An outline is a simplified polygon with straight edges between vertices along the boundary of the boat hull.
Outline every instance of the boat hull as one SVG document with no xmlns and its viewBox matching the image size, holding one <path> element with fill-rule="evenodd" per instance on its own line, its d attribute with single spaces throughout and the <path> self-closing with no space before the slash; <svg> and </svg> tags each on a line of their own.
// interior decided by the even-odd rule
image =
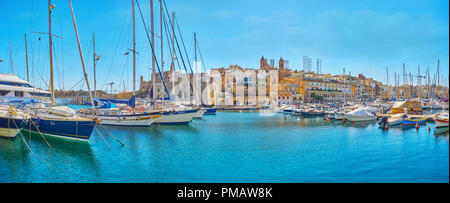
<svg viewBox="0 0 450 203">
<path fill-rule="evenodd" d="M 28 130 L 50 136 L 67 139 L 84 141 L 88 141 L 92 134 L 95 123 L 94 121 L 84 121 L 66 120 L 62 120 L 42 118 L 33 118 L 32 120 L 34 123 L 28 126 Z"/>
<path fill-rule="evenodd" d="M 376 117 L 346 117 L 345 119 L 352 122 L 359 122 L 368 121 L 372 121 L 376 120 Z"/>
<path fill-rule="evenodd" d="M 345 114 L 339 113 L 335 113 L 335 117 L 334 115 L 335 120 L 341 120 L 345 119 Z"/>
<path fill-rule="evenodd" d="M 309 117 L 322 116 L 323 118 L 324 114 L 323 112 L 301 112 L 301 116 L 305 117 Z"/>
<path fill-rule="evenodd" d="M 193 117 L 198 119 L 202 118 L 205 112 L 205 110 L 200 110 L 202 109 L 198 110 L 195 116 Z"/>
<path fill-rule="evenodd" d="M 435 123 L 435 128 L 448 128 L 449 126 L 449 120 L 447 119 L 448 120 L 442 119 L 434 119 Z"/>
<path fill-rule="evenodd" d="M 0 117 L 0 137 L 13 138 L 17 135 L 20 129 L 25 122 L 24 120 L 20 119 L 16 119 Z"/>
<path fill-rule="evenodd" d="M 197 111 L 195 110 L 188 110 L 190 111 L 185 111 L 169 112 L 163 113 L 161 117 L 156 121 L 155 120 L 155 124 L 167 125 L 176 124 L 189 124 L 195 116 L 197 113 Z"/>
<path fill-rule="evenodd" d="M 215 108 L 205 108 L 207 109 L 203 109 L 205 110 L 204 115 L 216 115 L 217 109 Z"/>
<path fill-rule="evenodd" d="M 328 119 L 335 119 L 335 113 L 327 113 L 327 115 L 326 115 Z"/>
<path fill-rule="evenodd" d="M 153 118 L 150 116 L 146 117 L 140 117 L 138 118 L 134 117 L 129 118 L 111 117 L 98 117 L 99 120 L 100 118 L 100 124 L 105 125 L 114 126 L 133 127 L 149 127 L 155 122 L 156 118 Z"/>
<path fill-rule="evenodd" d="M 422 119 L 403 119 L 402 124 L 404 126 L 415 126 L 417 124 L 421 125 L 426 123 L 426 118 Z"/>
</svg>

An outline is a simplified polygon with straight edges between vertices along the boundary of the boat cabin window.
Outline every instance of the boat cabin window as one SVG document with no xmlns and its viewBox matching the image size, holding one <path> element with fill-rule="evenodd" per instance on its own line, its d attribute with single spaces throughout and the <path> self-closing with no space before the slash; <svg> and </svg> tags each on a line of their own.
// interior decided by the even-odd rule
<svg viewBox="0 0 450 203">
<path fill-rule="evenodd" d="M 0 96 L 4 96 L 10 92 L 11 91 L 8 91 L 0 90 Z"/>
<path fill-rule="evenodd" d="M 15 91 L 15 97 L 23 97 L 24 95 L 23 91 Z"/>
<path fill-rule="evenodd" d="M 28 93 L 32 96 L 41 97 L 51 97 L 51 94 L 47 93 L 40 93 L 34 92 L 30 92 Z"/>
<path fill-rule="evenodd" d="M 20 83 L 10 82 L 4 81 L 0 81 L 0 85 L 16 86 L 21 87 L 32 87 L 31 85 L 27 84 Z"/>
</svg>

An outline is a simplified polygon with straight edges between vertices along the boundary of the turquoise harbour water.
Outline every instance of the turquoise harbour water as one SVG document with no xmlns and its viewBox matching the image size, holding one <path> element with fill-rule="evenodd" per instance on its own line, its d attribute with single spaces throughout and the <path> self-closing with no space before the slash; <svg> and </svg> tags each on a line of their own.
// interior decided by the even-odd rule
<svg viewBox="0 0 450 203">
<path fill-rule="evenodd" d="M 430 123 L 431 132 L 424 126 L 417 131 L 413 128 L 405 130 L 393 128 L 386 132 L 378 128 L 376 123 L 355 124 L 338 122 L 327 123 L 321 118 L 305 119 L 303 120 L 281 114 L 273 115 L 255 112 L 219 112 L 214 116 L 206 116 L 202 119 L 195 120 L 188 126 L 155 126 L 148 128 L 135 128 L 107 127 L 108 131 L 126 144 L 123 148 L 112 136 L 102 135 L 108 144 L 95 131 L 89 143 L 78 143 L 52 138 L 46 138 L 55 149 L 49 148 L 44 140 L 37 134 L 33 134 L 23 131 L 23 135 L 33 152 L 28 150 L 20 135 L 14 140 L 0 138 L 0 182 L 118 182 L 181 183 L 264 182 L 300 183 L 312 182 L 449 182 L 449 142 L 448 131 L 440 135 L 434 132 L 434 124 Z"/>
</svg>

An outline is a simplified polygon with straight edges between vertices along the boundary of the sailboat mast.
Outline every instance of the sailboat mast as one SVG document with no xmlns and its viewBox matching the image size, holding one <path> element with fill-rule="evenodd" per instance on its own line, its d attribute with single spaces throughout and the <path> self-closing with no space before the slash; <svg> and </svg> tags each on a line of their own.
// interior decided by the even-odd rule
<svg viewBox="0 0 450 203">
<path fill-rule="evenodd" d="M 94 83 L 94 97 L 97 97 L 96 84 L 96 60 L 95 45 L 95 33 L 93 33 L 93 67 Z"/>
<path fill-rule="evenodd" d="M 12 51 L 11 42 L 9 43 L 10 49 L 10 60 L 11 66 L 12 74 L 14 74 L 13 61 L 12 55 Z"/>
<path fill-rule="evenodd" d="M 194 61 L 195 67 L 195 71 L 198 71 L 197 66 L 197 45 L 196 34 L 194 31 L 194 49 L 195 63 Z"/>
<path fill-rule="evenodd" d="M 151 75 L 152 87 L 149 91 L 149 95 L 150 97 L 150 92 L 153 92 L 153 99 L 157 98 L 155 96 L 155 58 L 153 54 L 151 54 L 152 56 L 152 73 Z M 151 22 L 151 39 L 152 45 L 156 44 L 154 42 L 154 13 L 153 4 L 153 0 L 150 0 L 150 4 Z"/>
<path fill-rule="evenodd" d="M 52 46 L 52 33 L 51 14 L 51 10 L 52 10 L 54 6 L 51 4 L 51 0 L 48 0 L 48 10 L 49 28 L 49 44 L 50 68 L 50 74 L 49 89 L 51 93 L 51 106 L 56 106 L 54 91 L 53 75 L 53 71 Z"/>
<path fill-rule="evenodd" d="M 136 81 L 136 69 L 135 71 L 136 65 L 136 49 L 135 32 L 135 19 L 134 4 L 134 0 L 131 0 L 132 4 L 132 16 L 133 34 L 133 96 L 137 95 L 136 94 L 136 87 L 135 89 Z"/>
<path fill-rule="evenodd" d="M 174 28 L 175 28 L 174 22 L 175 14 L 176 13 L 172 12 L 172 63 L 170 68 L 170 72 L 173 72 L 174 71 L 175 61 L 175 32 Z"/>
<path fill-rule="evenodd" d="M 440 78 L 439 73 L 439 69 L 440 61 L 438 58 L 437 72 L 437 86 L 439 87 L 440 83 L 439 76 Z"/>
<path fill-rule="evenodd" d="M 163 50 L 163 32 L 164 34 L 163 27 L 163 14 L 164 16 L 163 9 L 163 4 L 162 0 L 160 0 L 160 31 L 161 47 L 161 64 L 160 62 L 161 66 L 160 71 L 162 73 L 164 73 L 164 67 Z M 164 94 L 165 93 L 161 94 L 164 95 Z M 163 96 L 162 96 L 163 98 L 165 97 Z M 154 93 L 155 95 L 155 92 Z"/>
<path fill-rule="evenodd" d="M 88 91 L 90 98 L 92 106 L 94 107 L 94 102 L 90 88 L 90 87 L 86 70 L 85 65 L 84 58 L 82 52 L 81 46 L 78 34 L 76 23 L 75 19 L 72 5 L 71 0 L 69 0 L 69 3 L 71 11 L 74 28 L 77 40 L 77 42 L 79 50 L 80 57 L 84 74 L 85 81 L 88 89 Z"/>
<path fill-rule="evenodd" d="M 29 82 L 29 73 L 28 60 L 27 47 L 27 43 L 26 32 L 24 36 L 25 40 L 25 45 L 26 57 L 26 61 L 27 75 L 27 82 Z"/>
<path fill-rule="evenodd" d="M 163 53 L 163 15 L 164 15 L 163 13 L 162 0 L 160 0 L 160 31 L 161 47 L 161 72 L 164 72 Z"/>
</svg>

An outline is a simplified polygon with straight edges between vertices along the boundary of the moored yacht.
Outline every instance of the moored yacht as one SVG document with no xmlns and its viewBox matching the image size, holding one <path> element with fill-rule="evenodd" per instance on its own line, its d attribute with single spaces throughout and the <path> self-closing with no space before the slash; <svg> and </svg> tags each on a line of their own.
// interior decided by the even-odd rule
<svg viewBox="0 0 450 203">
<path fill-rule="evenodd" d="M 68 107 L 64 106 L 55 106 L 42 109 L 32 109 L 27 112 L 31 114 L 31 124 L 23 128 L 29 130 L 49 136 L 62 138 L 67 139 L 83 141 L 88 141 L 91 136 L 95 123 L 93 119 L 89 118 L 85 118 L 75 114 L 74 110 Z"/>
<path fill-rule="evenodd" d="M 344 118 L 348 120 L 353 122 L 366 121 L 373 121 L 377 119 L 377 116 L 374 115 L 368 112 L 364 109 L 359 108 L 346 114 L 345 114 Z"/>
<path fill-rule="evenodd" d="M 149 127 L 161 116 L 157 113 L 146 113 L 148 112 L 137 113 L 125 110 L 121 110 L 117 108 L 108 108 L 110 109 L 103 108 L 95 109 L 90 108 L 86 109 L 82 109 L 78 112 L 84 117 L 90 118 L 98 120 L 99 124 L 113 126 L 139 127 Z"/>
<path fill-rule="evenodd" d="M 29 98 L 38 99 L 44 101 L 50 101 L 51 92 L 33 87 L 31 83 L 21 79 L 14 75 L 8 74 L 0 74 L 0 96 L 5 98 L 9 98 L 12 100 L 19 98 Z"/>
</svg>

